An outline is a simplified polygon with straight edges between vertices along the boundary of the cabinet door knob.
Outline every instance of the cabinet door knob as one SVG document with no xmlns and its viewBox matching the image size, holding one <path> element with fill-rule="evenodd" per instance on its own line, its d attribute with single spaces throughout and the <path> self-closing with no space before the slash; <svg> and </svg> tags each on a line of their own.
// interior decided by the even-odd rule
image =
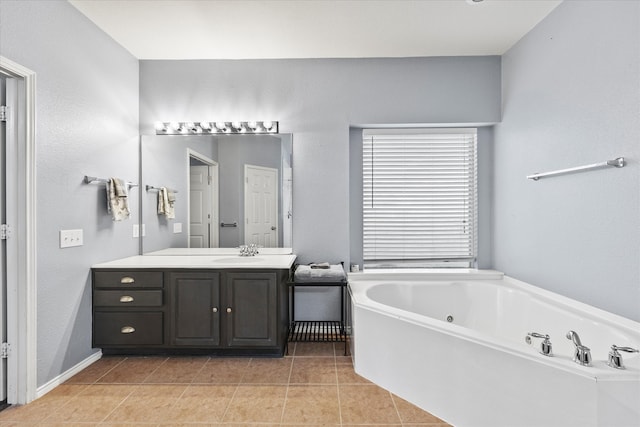
<svg viewBox="0 0 640 427">
<path fill-rule="evenodd" d="M 135 282 L 135 280 L 133 277 L 125 276 L 127 277 L 122 277 L 120 281 L 121 284 L 131 284 Z"/>
<path fill-rule="evenodd" d="M 135 328 L 131 326 L 125 326 L 121 328 L 121 333 L 124 334 L 129 334 L 135 332 Z"/>
<path fill-rule="evenodd" d="M 228 307 L 226 310 L 227 313 L 231 313 L 232 312 L 232 308 Z"/>
<path fill-rule="evenodd" d="M 217 313 L 218 312 L 218 308 L 217 307 L 213 307 L 212 310 L 213 313 Z"/>
<path fill-rule="evenodd" d="M 134 300 L 134 298 L 132 296 L 124 295 L 122 296 L 121 296 L 119 301 L 122 303 L 126 303 L 133 302 Z"/>
</svg>

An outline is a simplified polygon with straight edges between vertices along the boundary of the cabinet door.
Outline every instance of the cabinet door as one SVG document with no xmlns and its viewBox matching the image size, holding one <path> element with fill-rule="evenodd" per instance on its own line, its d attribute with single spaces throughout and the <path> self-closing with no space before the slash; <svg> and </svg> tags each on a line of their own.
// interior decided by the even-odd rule
<svg viewBox="0 0 640 427">
<path fill-rule="evenodd" d="M 203 347 L 216 346 L 220 345 L 220 281 L 218 273 L 197 273 L 186 272 L 182 273 L 170 273 L 172 315 L 171 334 L 172 344 Z"/>
<path fill-rule="evenodd" d="M 268 347 L 277 345 L 278 306 L 277 301 L 277 273 L 255 272 L 231 272 L 226 274 L 226 298 L 227 304 L 225 308 L 226 332 L 226 339 L 228 347 Z"/>
</svg>

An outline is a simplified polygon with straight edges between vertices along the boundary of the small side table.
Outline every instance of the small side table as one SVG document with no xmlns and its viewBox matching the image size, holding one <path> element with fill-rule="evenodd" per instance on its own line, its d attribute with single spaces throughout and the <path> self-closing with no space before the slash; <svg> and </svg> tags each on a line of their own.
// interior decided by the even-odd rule
<svg viewBox="0 0 640 427">
<path fill-rule="evenodd" d="M 344 342 L 344 355 L 347 356 L 347 348 L 348 344 L 345 323 L 345 296 L 347 280 L 338 282 L 288 282 L 292 290 L 291 301 L 291 319 L 288 342 Z M 296 287 L 340 287 L 340 311 L 341 315 L 340 320 L 314 321 L 295 321 L 295 291 Z"/>
</svg>

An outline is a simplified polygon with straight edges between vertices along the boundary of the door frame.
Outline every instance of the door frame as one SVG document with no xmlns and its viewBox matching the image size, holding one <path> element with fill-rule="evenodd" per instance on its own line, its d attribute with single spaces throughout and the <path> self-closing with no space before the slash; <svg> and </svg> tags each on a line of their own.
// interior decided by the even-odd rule
<svg viewBox="0 0 640 427">
<path fill-rule="evenodd" d="M 11 234 L 7 242 L 7 270 L 13 269 L 12 280 L 7 279 L 7 341 L 10 347 L 7 365 L 7 403 L 12 404 L 25 404 L 37 398 L 37 340 L 36 233 L 36 182 L 35 163 L 36 111 L 35 107 L 36 91 L 36 73 L 0 55 L 0 72 L 8 77 L 16 79 L 18 84 L 17 102 L 19 107 L 17 112 L 16 149 L 13 155 L 16 161 L 13 167 L 7 166 L 7 197 L 14 197 L 15 205 L 7 204 L 7 221 L 11 228 Z"/>
<path fill-rule="evenodd" d="M 208 166 L 210 175 L 214 183 L 211 187 L 211 198 L 212 204 L 211 211 L 212 219 L 211 217 L 210 240 L 210 247 L 219 247 L 219 229 L 218 225 L 219 213 L 219 168 L 217 162 L 189 148 L 187 150 L 187 184 L 188 188 L 187 195 L 187 219 L 189 222 L 187 225 L 187 242 L 190 242 L 190 217 L 190 187 L 191 189 L 190 180 L 190 159 L 195 158 Z"/>
</svg>

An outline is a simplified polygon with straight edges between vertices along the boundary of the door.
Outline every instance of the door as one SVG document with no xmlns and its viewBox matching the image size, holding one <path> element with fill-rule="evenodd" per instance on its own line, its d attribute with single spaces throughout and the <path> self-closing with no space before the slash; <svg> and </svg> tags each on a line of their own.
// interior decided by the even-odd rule
<svg viewBox="0 0 640 427">
<path fill-rule="evenodd" d="M 225 290 L 226 298 L 225 317 L 227 334 L 226 338 L 228 347 L 271 347 L 277 345 L 278 308 L 277 299 L 277 273 L 265 273 L 239 272 L 237 273 L 227 273 Z"/>
<path fill-rule="evenodd" d="M 214 240 L 213 232 L 218 228 L 214 228 L 214 206 L 212 194 L 212 188 L 214 184 L 212 181 L 213 176 L 211 173 L 209 165 L 190 165 L 189 214 L 190 218 L 189 229 L 189 247 L 196 248 L 203 248 L 218 247 L 217 239 Z"/>
<path fill-rule="evenodd" d="M 171 333 L 171 341 L 173 345 L 183 345 L 205 347 L 219 346 L 220 340 L 220 281 L 218 273 L 170 273 L 172 318 Z"/>
<path fill-rule="evenodd" d="M 0 117 L 0 224 L 6 224 L 6 173 L 6 143 L 7 139 L 6 124 L 4 118 Z M 7 342 L 6 327 L 6 309 L 7 275 L 6 240 L 0 240 L 0 263 L 2 268 L 2 272 L 0 276 L 0 342 Z M 0 357 L 0 402 L 7 400 L 6 390 L 7 382 L 7 359 Z M 6 79 L 0 75 L 0 106 L 6 106 Z M 0 110 L 0 116 L 2 115 Z"/>
<path fill-rule="evenodd" d="M 277 209 L 278 193 L 278 170 L 269 168 L 251 165 L 245 165 L 245 244 L 255 243 L 263 247 L 278 247 L 278 233 L 277 229 L 278 223 Z"/>
</svg>

